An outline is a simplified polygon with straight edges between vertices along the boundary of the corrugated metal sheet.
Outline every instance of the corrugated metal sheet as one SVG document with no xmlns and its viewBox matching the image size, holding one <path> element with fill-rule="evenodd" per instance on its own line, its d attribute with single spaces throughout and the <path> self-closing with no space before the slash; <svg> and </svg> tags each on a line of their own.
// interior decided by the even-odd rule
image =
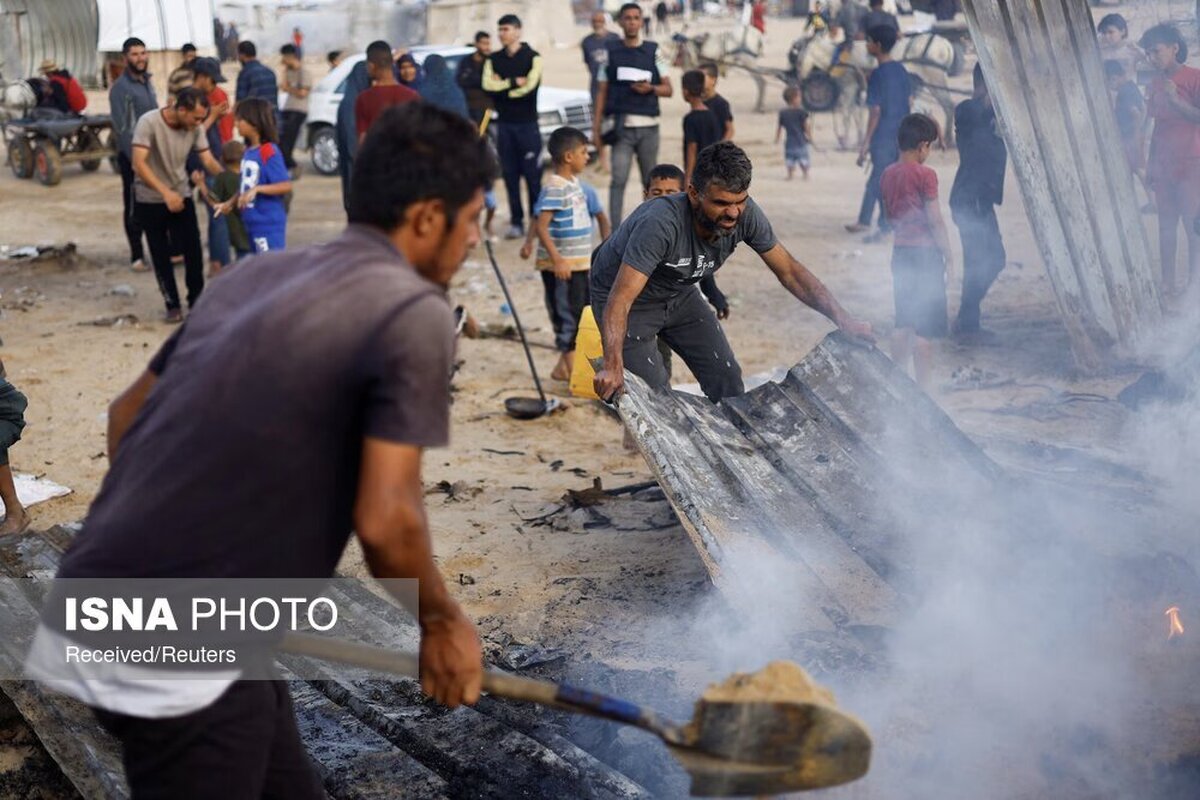
<svg viewBox="0 0 1200 800">
<path fill-rule="evenodd" d="M 149 50 L 177 50 L 189 41 L 202 50 L 214 48 L 213 20 L 215 15 L 212 0 L 98 0 L 98 31 L 96 41 L 100 51 L 120 52 L 123 41 L 130 37 L 137 37 L 143 40 Z"/>
<path fill-rule="evenodd" d="M 84 83 L 94 83 L 99 73 L 100 65 L 96 46 L 98 25 L 97 6 L 94 0 L 0 0 L 0 74 L 7 82 L 35 75 L 43 59 L 52 59 L 75 75 Z"/>
<path fill-rule="evenodd" d="M 988 496 L 1005 474 L 953 424 L 949 417 L 882 353 L 834 332 L 783 378 L 717 404 L 685 393 L 651 391 L 642 380 L 627 374 L 627 391 L 618 409 L 718 586 L 739 606 L 757 615 L 769 613 L 789 621 L 794 632 L 861 632 L 891 627 L 904 606 L 896 575 L 904 571 L 905 525 L 922 524 L 930 507 L 948 515 L 973 512 L 955 507 L 958 498 Z M 796 606 L 784 609 L 752 608 L 763 580 L 787 580 L 795 586 Z"/>
</svg>

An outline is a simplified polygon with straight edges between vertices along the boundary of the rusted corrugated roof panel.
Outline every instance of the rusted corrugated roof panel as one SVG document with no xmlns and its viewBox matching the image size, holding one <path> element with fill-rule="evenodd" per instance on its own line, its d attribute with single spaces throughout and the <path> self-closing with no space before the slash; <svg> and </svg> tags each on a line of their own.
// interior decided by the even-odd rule
<svg viewBox="0 0 1200 800">
<path fill-rule="evenodd" d="M 887 578 L 903 557 L 903 530 L 906 511 L 953 503 L 953 497 L 977 496 L 1003 478 L 1002 472 L 882 353 L 834 332 L 781 380 L 717 404 L 680 392 L 654 392 L 634 376 L 627 376 L 627 393 L 620 403 L 620 411 L 716 582 L 737 605 L 750 606 L 765 574 L 793 579 L 800 599 L 796 608 L 772 610 L 789 615 L 796 632 L 890 627 L 904 602 Z"/>
<path fill-rule="evenodd" d="M 92 81 L 100 72 L 96 45 L 98 25 L 96 0 L 0 0 L 0 74 L 7 82 L 36 75 L 42 60 L 51 59 L 86 83 Z"/>
</svg>

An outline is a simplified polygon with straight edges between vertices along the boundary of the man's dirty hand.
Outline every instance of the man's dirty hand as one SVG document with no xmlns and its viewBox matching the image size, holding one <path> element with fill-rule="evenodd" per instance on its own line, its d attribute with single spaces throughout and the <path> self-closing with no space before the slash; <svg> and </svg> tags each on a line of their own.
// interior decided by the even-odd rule
<svg viewBox="0 0 1200 800">
<path fill-rule="evenodd" d="M 438 702 L 451 708 L 464 704 L 473 705 L 480 696 L 482 680 L 482 651 L 477 631 L 471 620 L 460 611 L 453 615 L 423 623 L 420 650 L 420 678 L 423 691 Z"/>
<path fill-rule="evenodd" d="M 612 368 L 606 366 L 597 372 L 594 379 L 594 390 L 599 397 L 606 402 L 613 403 L 624 390 L 624 370 L 622 365 Z"/>
</svg>

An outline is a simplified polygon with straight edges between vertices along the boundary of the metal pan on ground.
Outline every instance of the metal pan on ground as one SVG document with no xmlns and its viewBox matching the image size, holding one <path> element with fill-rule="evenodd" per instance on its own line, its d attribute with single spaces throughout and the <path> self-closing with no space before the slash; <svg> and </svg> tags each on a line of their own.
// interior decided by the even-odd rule
<svg viewBox="0 0 1200 800">
<path fill-rule="evenodd" d="M 557 409 L 560 404 L 557 398 L 514 397 L 505 399 L 505 409 L 509 416 L 521 420 L 529 420 L 536 419 Z"/>
</svg>

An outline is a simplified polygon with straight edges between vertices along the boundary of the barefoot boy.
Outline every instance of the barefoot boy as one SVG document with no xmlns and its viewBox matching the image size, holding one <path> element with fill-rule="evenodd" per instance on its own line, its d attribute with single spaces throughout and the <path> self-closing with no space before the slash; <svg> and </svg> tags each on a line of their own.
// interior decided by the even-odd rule
<svg viewBox="0 0 1200 800">
<path fill-rule="evenodd" d="M 936 173 L 925 165 L 932 145 L 939 138 L 935 122 L 923 115 L 911 114 L 901 121 L 898 134 L 899 160 L 884 171 L 880 184 L 886 215 L 893 222 L 895 235 L 892 262 L 895 311 L 895 329 L 892 339 L 892 359 L 905 370 L 911 355 L 915 380 L 925 390 L 930 389 L 932 369 L 932 339 L 945 336 L 947 328 L 946 279 L 953 274 L 953 259 L 947 231 L 938 203 L 938 182 Z"/>
<path fill-rule="evenodd" d="M 555 172 L 544 183 L 537 201 L 541 209 L 535 223 L 539 245 L 536 264 L 542 275 L 547 310 L 554 330 L 556 347 L 561 355 L 551 377 L 568 381 L 572 370 L 575 338 L 581 313 L 589 300 L 589 269 L 592 246 L 592 220 L 585 194 L 578 178 L 588 164 L 587 138 L 577 129 L 567 126 L 555 130 L 547 143 Z"/>
</svg>

